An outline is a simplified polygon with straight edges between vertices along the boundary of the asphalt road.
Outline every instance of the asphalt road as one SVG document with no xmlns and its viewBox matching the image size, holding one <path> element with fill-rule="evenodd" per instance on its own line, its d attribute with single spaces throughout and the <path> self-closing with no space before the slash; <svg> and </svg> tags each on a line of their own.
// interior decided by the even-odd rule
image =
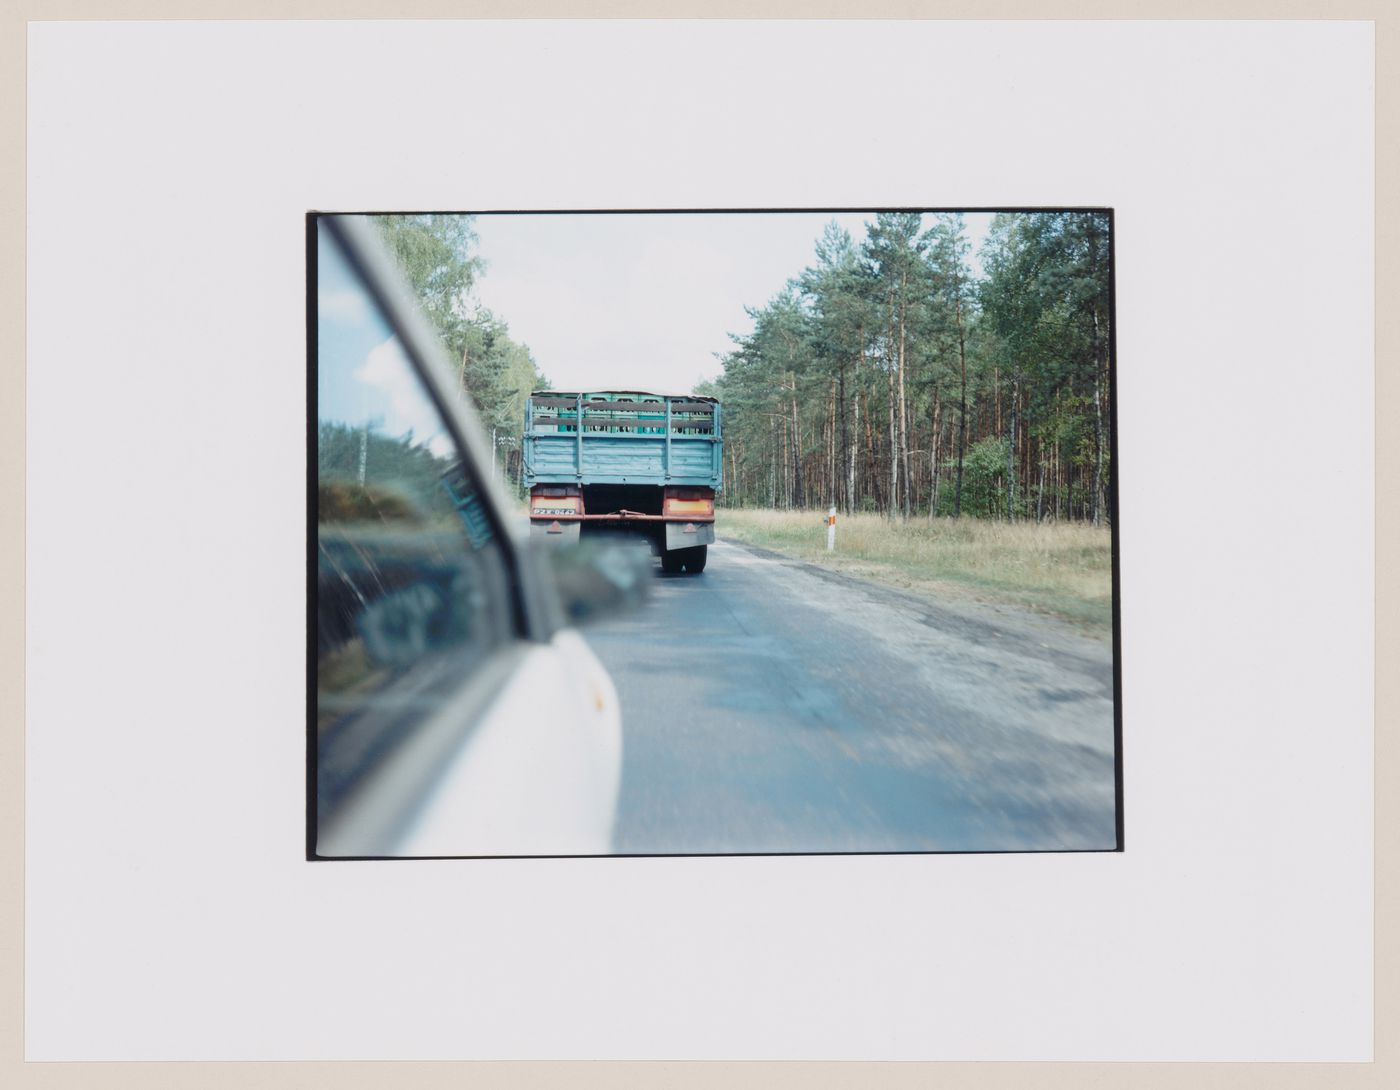
<svg viewBox="0 0 1400 1090">
<path fill-rule="evenodd" d="M 1052 621 L 1010 609 L 963 603 L 942 605 L 764 551 L 720 541 L 701 576 L 658 574 L 652 596 L 639 611 L 586 630 L 588 641 L 611 672 L 621 696 L 625 760 L 614 849 L 622 854 L 1112 849 L 1116 842 L 1111 648 Z"/>
</svg>

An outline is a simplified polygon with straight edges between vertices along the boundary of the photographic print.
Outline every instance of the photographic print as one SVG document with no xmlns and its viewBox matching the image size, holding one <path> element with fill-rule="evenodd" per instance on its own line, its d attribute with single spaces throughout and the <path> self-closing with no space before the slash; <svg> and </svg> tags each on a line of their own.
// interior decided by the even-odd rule
<svg viewBox="0 0 1400 1090">
<path fill-rule="evenodd" d="M 1365 22 L 451 20 L 30 23 L 25 34 L 23 376 L 23 733 L 24 1054 L 33 1064 L 227 1061 L 722 1060 L 1365 1063 L 1375 1052 L 1375 28 Z"/>
<path fill-rule="evenodd" d="M 1109 851 L 1122 849 L 1117 672 L 1115 386 L 1112 211 L 1103 208 L 313 214 L 309 216 L 308 853 L 311 858 Z"/>
</svg>

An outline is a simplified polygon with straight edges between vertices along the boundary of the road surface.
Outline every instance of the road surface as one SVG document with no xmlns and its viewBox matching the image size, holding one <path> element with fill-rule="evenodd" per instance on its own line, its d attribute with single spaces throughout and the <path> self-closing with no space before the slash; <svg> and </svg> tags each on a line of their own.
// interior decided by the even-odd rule
<svg viewBox="0 0 1400 1090">
<path fill-rule="evenodd" d="M 587 629 L 587 639 L 614 677 L 623 707 L 624 768 L 614 842 L 620 854 L 1112 849 L 1116 845 L 1112 649 L 1050 620 L 1006 608 L 930 601 L 751 547 L 723 541 L 713 546 L 703 575 L 657 575 L 651 598 L 638 612 Z"/>
</svg>

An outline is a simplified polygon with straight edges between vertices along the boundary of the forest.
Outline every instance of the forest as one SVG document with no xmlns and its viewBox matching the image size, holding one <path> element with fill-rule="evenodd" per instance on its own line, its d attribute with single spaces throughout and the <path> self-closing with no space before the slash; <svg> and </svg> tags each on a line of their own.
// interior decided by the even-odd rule
<svg viewBox="0 0 1400 1090">
<path fill-rule="evenodd" d="M 1106 211 L 998 213 L 979 252 L 981 277 L 972 274 L 964 217 L 958 213 L 884 212 L 867 221 L 867 237 L 858 244 L 833 221 L 815 244 L 815 260 L 763 306 L 750 307 L 753 331 L 734 335 L 719 378 L 695 390 L 722 400 L 726 467 L 726 505 L 873 511 L 903 519 L 934 516 L 1085 521 L 1101 526 L 1109 521 L 1112 309 L 1110 218 Z"/>
<path fill-rule="evenodd" d="M 1110 215 L 1107 211 L 998 212 L 977 254 L 976 274 L 961 213 L 880 212 L 866 221 L 866 237 L 858 241 L 833 221 L 814 242 L 814 258 L 765 303 L 747 308 L 753 329 L 729 335 L 734 347 L 720 360 L 721 374 L 691 391 L 721 399 L 726 481 L 720 503 L 728 506 L 877 512 L 898 519 L 971 516 L 986 519 L 1109 523 L 1112 464 L 1112 288 Z M 461 385 L 489 428 L 507 479 L 517 479 L 524 400 L 531 390 L 550 387 L 527 347 L 511 338 L 506 320 L 470 303 L 473 285 L 484 270 L 469 215 L 377 216 L 377 223 L 456 365 Z"/>
</svg>

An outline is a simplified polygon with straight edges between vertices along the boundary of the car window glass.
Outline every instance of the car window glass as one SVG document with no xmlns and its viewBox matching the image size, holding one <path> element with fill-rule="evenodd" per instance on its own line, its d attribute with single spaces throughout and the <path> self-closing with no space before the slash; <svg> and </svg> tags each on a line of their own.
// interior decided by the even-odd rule
<svg viewBox="0 0 1400 1090">
<path fill-rule="evenodd" d="M 321 225 L 317 255 L 316 605 L 318 809 L 326 815 L 365 773 L 439 707 L 444 696 L 465 683 L 490 654 L 515 636 L 504 545 L 495 533 L 473 475 L 436 406 L 376 302 Z"/>
</svg>

